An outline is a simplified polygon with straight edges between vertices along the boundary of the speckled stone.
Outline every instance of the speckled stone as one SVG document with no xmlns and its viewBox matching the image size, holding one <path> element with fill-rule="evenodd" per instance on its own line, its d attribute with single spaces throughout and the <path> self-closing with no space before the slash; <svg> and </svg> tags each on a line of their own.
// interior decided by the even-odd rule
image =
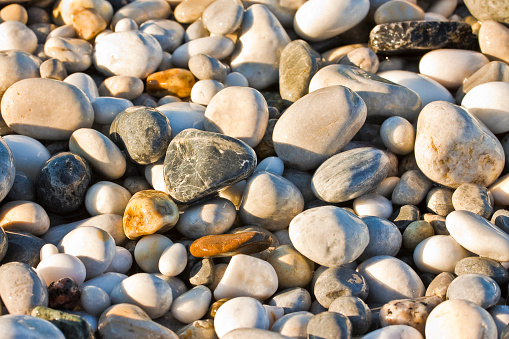
<svg viewBox="0 0 509 339">
<path fill-rule="evenodd" d="M 217 133 L 201 131 L 194 129 L 186 129 L 173 138 L 167 150 L 164 165 L 164 178 L 168 191 L 173 199 L 179 203 L 188 204 L 215 193 L 221 189 L 236 183 L 250 176 L 256 167 L 256 155 L 252 148 L 240 140 Z"/>
<path fill-rule="evenodd" d="M 318 314 L 312 317 L 308 322 L 307 331 L 308 338 L 337 338 L 346 339 L 351 337 L 353 327 L 348 317 L 339 313 L 326 311 Z"/>
<path fill-rule="evenodd" d="M 38 306 L 31 311 L 31 316 L 47 320 L 61 330 L 66 338 L 87 339 L 94 339 L 94 334 L 89 324 L 82 317 L 58 310 L 42 306 Z"/>
<path fill-rule="evenodd" d="M 501 288 L 505 288 L 509 281 L 509 273 L 507 269 L 498 261 L 492 259 L 481 257 L 469 257 L 461 260 L 457 263 L 454 272 L 458 277 L 464 274 L 468 274 L 472 273 L 485 275 L 493 279 Z"/>
<path fill-rule="evenodd" d="M 78 285 L 72 278 L 65 277 L 51 283 L 48 287 L 48 293 L 49 297 L 48 302 L 48 307 L 56 309 L 62 309 L 71 310 L 75 308 L 79 302 L 81 293 Z"/>
<path fill-rule="evenodd" d="M 452 204 L 455 210 L 466 210 L 477 214 L 487 219 L 489 219 L 493 212 L 493 207 L 486 187 L 480 185 L 469 183 L 463 183 L 455 190 L 452 196 Z"/>
<path fill-rule="evenodd" d="M 499 300 L 501 296 L 501 290 L 497 283 L 491 278 L 481 274 L 467 273 L 459 276 L 450 283 L 447 292 L 447 299 L 450 300 L 458 299 L 470 301 L 486 309 L 496 304 Z"/>
<path fill-rule="evenodd" d="M 338 266 L 334 266 L 327 269 L 319 276 L 314 285 L 314 294 L 321 305 L 328 308 L 335 299 L 342 296 L 354 296 L 364 300 L 369 292 L 369 287 L 363 275 L 350 268 Z"/>
<path fill-rule="evenodd" d="M 384 55 L 421 55 L 431 50 L 444 48 L 475 49 L 477 42 L 477 38 L 473 33 L 470 24 L 453 21 L 405 21 L 403 22 L 384 23 L 376 26 L 371 30 L 369 38 L 369 46 L 377 53 Z"/>
<path fill-rule="evenodd" d="M 454 210 L 452 200 L 453 192 L 451 189 L 439 187 L 435 187 L 430 190 L 427 194 L 426 199 L 426 206 L 427 210 L 441 216 L 446 216 Z"/>
<path fill-rule="evenodd" d="M 479 20 L 492 20 L 501 22 L 505 23 L 509 23 L 509 4 L 504 1 L 499 1 L 491 2 L 487 3 L 482 1 L 468 0 L 463 1 L 467 7 L 472 15 Z"/>
<path fill-rule="evenodd" d="M 426 291 L 426 296 L 436 296 L 440 298 L 445 301 L 446 299 L 447 290 L 451 282 L 455 279 L 455 275 L 451 273 L 447 272 L 442 272 L 435 277 L 429 285 Z"/>
<path fill-rule="evenodd" d="M 180 338 L 193 339 L 217 339 L 217 336 L 215 332 L 213 323 L 214 323 L 213 319 L 204 319 L 202 320 L 197 320 L 192 322 L 176 331 L 176 333 Z"/>
<path fill-rule="evenodd" d="M 295 312 L 308 311 L 311 306 L 311 296 L 309 292 L 305 289 L 301 287 L 295 287 L 282 290 L 277 293 L 268 300 L 268 305 L 282 307 L 284 311 L 284 314 L 290 314 Z"/>
<path fill-rule="evenodd" d="M 215 264 L 211 258 L 205 258 L 200 261 L 196 262 L 191 268 L 189 272 L 189 280 L 190 284 L 195 286 L 202 285 L 210 285 L 213 281 L 215 273 Z"/>
<path fill-rule="evenodd" d="M 213 257 L 232 256 L 236 254 L 251 254 L 261 252 L 270 246 L 270 239 L 266 234 L 259 232 L 239 232 L 241 233 L 213 235 L 202 237 L 196 240 L 191 244 L 190 251 L 193 256 L 198 257 Z"/>
<path fill-rule="evenodd" d="M 165 153 L 167 146 L 171 139 L 171 128 L 168 118 L 158 110 L 152 108 L 135 106 L 128 108 L 116 116 L 110 127 L 109 135 L 112 140 L 122 151 L 128 159 L 138 164 L 148 164 L 153 163 L 160 159 Z"/>
<path fill-rule="evenodd" d="M 76 211 L 83 202 L 85 197 L 86 192 L 91 181 L 91 169 L 87 162 L 81 157 L 75 154 L 68 152 L 63 152 L 55 155 L 46 161 L 39 174 L 36 181 L 36 193 L 40 204 L 48 211 L 59 214 L 63 214 Z"/>
<path fill-rule="evenodd" d="M 347 201 L 353 199 L 371 191 L 384 179 L 386 178 L 389 170 L 389 158 L 381 151 L 372 147 L 363 147 L 342 152 L 331 157 L 321 164 L 314 174 L 312 180 L 312 186 L 313 191 L 318 198 L 324 201 L 334 203 Z"/>
<path fill-rule="evenodd" d="M 372 314 L 371 309 L 367 306 L 363 300 L 357 297 L 351 296 L 340 296 L 333 301 L 329 306 L 328 311 L 331 312 L 335 312 L 347 317 L 350 321 L 352 325 L 352 335 L 362 335 L 368 331 L 372 323 Z"/>
<path fill-rule="evenodd" d="M 5 141 L 0 137 L 0 202 L 4 199 L 11 189 L 14 183 L 16 171 L 14 161 L 14 157 L 9 147 Z"/>
</svg>

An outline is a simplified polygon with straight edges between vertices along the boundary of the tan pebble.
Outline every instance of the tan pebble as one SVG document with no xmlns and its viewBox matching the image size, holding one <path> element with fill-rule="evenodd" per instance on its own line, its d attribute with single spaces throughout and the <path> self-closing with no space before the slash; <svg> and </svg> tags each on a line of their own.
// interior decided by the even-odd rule
<svg viewBox="0 0 509 339">
<path fill-rule="evenodd" d="M 484 54 L 509 63 L 509 29 L 501 23 L 491 20 L 487 20 L 483 21 L 479 31 L 479 43 L 482 53 Z"/>
<path fill-rule="evenodd" d="M 132 100 L 136 98 L 142 94 L 144 89 L 144 85 L 142 80 L 136 77 L 130 76 L 113 76 L 108 78 L 107 78 L 100 84 L 99 88 L 99 92 L 100 96 L 108 96 L 127 99 L 128 100 Z"/>
<path fill-rule="evenodd" d="M 274 268 L 278 277 L 279 289 L 284 289 L 294 287 L 304 287 L 310 283 L 313 276 L 314 267 L 314 263 L 301 254 L 291 245 L 283 245 L 276 248 L 269 256 L 267 260 Z"/>
<path fill-rule="evenodd" d="M 174 13 L 176 20 L 181 23 L 194 23 L 197 19 L 201 18 L 203 12 L 209 5 L 216 0 L 185 0 L 176 6 Z"/>
<path fill-rule="evenodd" d="M 0 10 L 0 19 L 3 21 L 18 21 L 24 23 L 22 24 L 27 24 L 28 18 L 28 14 L 26 9 L 22 6 L 18 4 L 10 4 Z"/>
<path fill-rule="evenodd" d="M 455 279 L 455 275 L 449 272 L 442 272 L 434 278 L 428 287 L 426 291 L 426 296 L 436 296 L 440 298 L 445 301 L 446 300 L 447 290 L 451 282 Z"/>
<path fill-rule="evenodd" d="M 50 223 L 49 217 L 43 207 L 34 202 L 28 201 L 15 201 L 4 204 L 0 209 L 0 226 L 6 231 L 21 231 L 30 233 L 34 235 L 42 235 L 49 229 Z"/>
<path fill-rule="evenodd" d="M 413 251 L 418 244 L 425 239 L 435 235 L 433 227 L 427 222 L 422 220 L 418 220 L 413 222 L 407 227 L 403 233 L 403 237 L 402 241 L 403 247 L 411 251 Z"/>
<path fill-rule="evenodd" d="M 107 25 L 106 21 L 104 19 L 96 10 L 88 8 L 80 7 L 76 7 L 72 12 L 72 24 L 76 31 L 79 37 L 88 40 L 92 39 L 96 36 L 101 32 L 106 29 Z"/>
</svg>

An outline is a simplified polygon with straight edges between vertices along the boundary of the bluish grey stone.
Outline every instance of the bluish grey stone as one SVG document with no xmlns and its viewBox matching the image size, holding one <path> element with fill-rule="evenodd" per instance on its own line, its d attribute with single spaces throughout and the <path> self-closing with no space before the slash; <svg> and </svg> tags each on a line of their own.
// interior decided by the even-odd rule
<svg viewBox="0 0 509 339">
<path fill-rule="evenodd" d="M 30 201 L 35 201 L 36 199 L 35 184 L 33 180 L 25 173 L 20 171 L 16 171 L 14 181 L 12 186 L 9 192 L 6 196 L 6 200 L 11 201 L 21 200 Z"/>
<path fill-rule="evenodd" d="M 454 272 L 458 277 L 464 274 L 468 274 L 472 273 L 477 274 L 481 274 L 489 277 L 493 279 L 500 287 L 505 289 L 509 281 L 509 273 L 507 269 L 498 261 L 484 257 L 468 257 L 461 260 L 456 264 Z"/>
<path fill-rule="evenodd" d="M 362 217 L 361 220 L 367 225 L 369 234 L 369 242 L 363 253 L 362 253 L 358 259 L 361 262 L 374 256 L 383 255 L 396 256 L 401 248 L 402 242 L 402 235 L 397 226 L 392 222 L 380 217 L 372 216 Z"/>
<path fill-rule="evenodd" d="M 26 264 L 35 268 L 40 263 L 40 250 L 46 243 L 45 241 L 38 237 L 28 233 L 20 232 L 13 232 L 7 231 L 5 233 L 7 237 L 7 251 L 3 257 L 2 264 L 10 262 L 18 262 Z"/>
<path fill-rule="evenodd" d="M 361 274 L 350 268 L 346 268 L 341 266 L 335 266 L 327 269 L 318 277 L 314 286 L 314 293 L 316 298 L 320 303 L 323 306 L 328 308 L 335 299 L 342 296 L 354 296 L 364 300 L 369 292 L 369 287 L 364 278 Z"/>
<path fill-rule="evenodd" d="M 0 331 L 2 334 L 2 338 L 7 339 L 16 339 L 20 338 L 27 339 L 67 339 L 64 335 L 57 327 L 46 320 L 26 315 L 18 315 L 11 314 L 0 317 Z"/>
<path fill-rule="evenodd" d="M 421 203 L 433 185 L 432 181 L 427 178 L 420 170 L 411 170 L 404 173 L 395 187 L 392 194 L 392 200 L 393 204 L 402 205 L 417 205 Z"/>
<path fill-rule="evenodd" d="M 331 157 L 322 164 L 315 172 L 312 179 L 312 190 L 319 199 L 332 203 L 344 202 L 353 199 L 371 191 L 377 186 L 386 178 L 389 171 L 389 159 L 383 151 L 370 147 L 363 147 L 354 149 L 337 154 Z"/>
<path fill-rule="evenodd" d="M 286 289 L 275 294 L 268 302 L 269 305 L 282 307 L 285 314 L 302 311 L 309 311 L 311 304 L 311 296 L 309 292 L 305 289 L 300 287 L 296 287 L 292 288 Z"/>
<path fill-rule="evenodd" d="M 468 273 L 459 276 L 450 283 L 447 292 L 447 299 L 451 300 L 454 299 L 468 300 L 486 309 L 496 304 L 499 300 L 501 296 L 501 290 L 497 283 L 491 278 L 485 275 L 479 274 Z"/>
<path fill-rule="evenodd" d="M 333 312 L 323 312 L 316 315 L 309 321 L 308 326 L 308 338 L 311 339 L 332 338 L 347 339 L 351 338 L 352 330 L 352 325 L 349 318 L 339 313 Z"/>
<path fill-rule="evenodd" d="M 363 300 L 357 297 L 349 296 L 342 296 L 334 300 L 330 305 L 328 310 L 331 312 L 335 312 L 347 317 L 350 321 L 352 325 L 352 335 L 361 335 L 367 332 L 371 326 L 372 320 L 372 313 L 370 309 Z"/>
<path fill-rule="evenodd" d="M 499 210 L 498 210 L 493 214 L 491 218 L 491 222 L 501 229 L 503 231 L 507 233 L 509 233 L 509 211 L 505 209 L 501 209 Z"/>
<path fill-rule="evenodd" d="M 412 205 L 404 205 L 399 208 L 393 213 L 389 219 L 391 221 L 395 224 L 402 233 L 410 223 L 420 219 L 421 215 L 420 210 L 416 206 Z"/>
<path fill-rule="evenodd" d="M 0 137 L 0 202 L 4 199 L 9 192 L 14 183 L 15 177 L 15 173 L 14 158 L 12 153 L 9 147 L 5 141 Z"/>
</svg>

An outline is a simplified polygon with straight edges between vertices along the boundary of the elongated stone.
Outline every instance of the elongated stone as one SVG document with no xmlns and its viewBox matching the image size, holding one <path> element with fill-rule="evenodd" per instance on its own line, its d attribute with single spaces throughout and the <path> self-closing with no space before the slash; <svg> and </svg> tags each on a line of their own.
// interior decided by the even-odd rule
<svg viewBox="0 0 509 339">
<path fill-rule="evenodd" d="M 263 233 L 254 231 L 252 232 L 241 232 L 233 234 L 212 235 L 199 238 L 192 243 L 190 249 L 191 254 L 196 257 L 213 257 L 232 256 L 236 254 L 251 254 L 260 252 L 266 249 L 270 246 L 271 240 L 269 236 Z"/>
<path fill-rule="evenodd" d="M 32 310 L 31 315 L 38 318 L 44 319 L 58 327 L 67 338 L 86 339 L 93 339 L 94 335 L 91 327 L 82 317 L 58 310 L 42 306 L 38 306 Z"/>
</svg>

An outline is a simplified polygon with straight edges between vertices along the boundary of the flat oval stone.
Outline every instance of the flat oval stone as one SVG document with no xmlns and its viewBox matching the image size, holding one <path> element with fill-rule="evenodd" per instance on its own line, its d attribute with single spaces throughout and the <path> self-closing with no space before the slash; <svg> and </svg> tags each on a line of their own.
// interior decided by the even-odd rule
<svg viewBox="0 0 509 339">
<path fill-rule="evenodd" d="M 13 134 L 4 136 L 3 139 L 8 146 L 14 158 L 15 164 L 16 172 L 22 172 L 29 176 L 34 181 L 36 180 L 40 170 L 44 164 L 50 157 L 50 153 L 44 145 L 35 139 L 27 136 Z"/>
<path fill-rule="evenodd" d="M 219 35 L 226 35 L 232 33 L 239 28 L 242 22 L 244 14 L 244 6 L 240 0 L 220 0 L 214 2 L 203 11 L 202 18 L 205 28 L 211 33 Z"/>
<path fill-rule="evenodd" d="M 224 36 L 208 36 L 206 37 L 200 38 L 184 43 L 175 50 L 172 55 L 172 62 L 175 67 L 187 68 L 190 58 L 199 54 L 205 54 L 220 60 L 224 59 L 231 55 L 234 50 L 235 46 L 234 42 L 230 39 Z"/>
<path fill-rule="evenodd" d="M 192 73 L 187 70 L 179 68 L 173 68 L 150 74 L 147 78 L 146 92 L 150 95 L 157 97 L 162 97 L 168 95 L 173 95 L 182 98 L 189 97 L 192 89 L 196 81 Z"/>
<path fill-rule="evenodd" d="M 164 178 L 168 191 L 174 200 L 183 204 L 189 204 L 249 177 L 253 172 L 256 165 L 256 155 L 252 148 L 240 140 L 217 133 L 201 131 L 194 129 L 186 129 L 173 138 L 167 150 L 164 165 Z"/>
<path fill-rule="evenodd" d="M 282 290 L 274 295 L 268 302 L 268 305 L 275 307 L 281 307 L 285 315 L 286 314 L 291 314 L 297 312 L 308 311 L 311 306 L 311 296 L 309 292 L 305 289 L 300 287 L 295 287 Z"/>
<path fill-rule="evenodd" d="M 374 256 L 381 255 L 396 256 L 400 249 L 402 244 L 402 237 L 401 233 L 395 224 L 383 218 L 372 216 L 362 217 L 361 219 L 367 226 L 369 234 L 369 240 L 368 244 L 358 259 L 361 261 L 368 259 Z"/>
<path fill-rule="evenodd" d="M 52 339 L 64 339 L 66 338 L 60 329 L 47 320 L 27 315 L 7 314 L 9 315 L 3 315 L 0 319 L 0 328 L 5 338 L 14 338 L 18 337 L 29 338 Z"/>
<path fill-rule="evenodd" d="M 367 120 L 384 120 L 389 117 L 394 116 L 400 116 L 412 122 L 416 121 L 422 106 L 421 100 L 418 94 L 409 88 L 399 85 L 379 76 L 365 71 L 357 67 L 337 64 L 327 66 L 318 71 L 310 81 L 309 93 L 325 87 L 339 85 L 348 87 L 363 99 L 367 107 Z"/>
<path fill-rule="evenodd" d="M 482 274 L 468 273 L 459 276 L 451 282 L 447 290 L 447 299 L 452 300 L 457 299 L 470 301 L 486 309 L 496 304 L 499 300 L 501 296 L 501 290 L 497 283 L 491 278 Z"/>
<path fill-rule="evenodd" d="M 487 187 L 499 177 L 505 162 L 504 151 L 498 139 L 468 111 L 451 103 L 439 101 L 427 105 L 421 112 L 418 119 L 415 146 L 414 150 L 416 162 L 422 172 L 429 178 L 435 182 L 455 189 L 463 183 L 472 183 Z M 477 159 L 474 163 L 469 159 Z"/>
<path fill-rule="evenodd" d="M 358 197 L 371 191 L 386 178 L 389 170 L 389 159 L 384 152 L 372 147 L 363 147 L 342 152 L 331 157 L 321 164 L 314 174 L 311 183 L 311 187 L 315 195 L 321 200 L 334 203 L 347 201 Z"/>
<path fill-rule="evenodd" d="M 368 331 L 372 323 L 372 313 L 369 307 L 365 304 L 363 300 L 357 297 L 351 296 L 342 296 L 335 299 L 329 306 L 328 311 L 338 313 L 348 318 L 351 323 L 352 327 L 352 335 L 362 335 Z"/>
<path fill-rule="evenodd" d="M 442 337 L 453 338 L 497 338 L 497 329 L 494 321 L 488 312 L 478 305 L 466 300 L 448 300 L 435 307 L 429 316 L 426 325 L 425 332 L 427 338 L 438 338 Z"/>
<path fill-rule="evenodd" d="M 203 285 L 198 285 L 181 295 L 172 302 L 171 309 L 171 313 L 178 321 L 187 324 L 200 319 L 207 313 L 210 302 L 212 298 L 212 294 L 209 288 Z"/>
<path fill-rule="evenodd" d="M 92 126 L 94 115 L 92 105 L 83 92 L 74 86 L 57 80 L 38 78 L 22 79 L 13 85 L 3 94 L 1 105 L 2 117 L 8 126 L 18 133 L 38 139 L 53 140 L 64 140 L 69 138 L 74 130 L 81 128 L 88 128 Z"/>
<path fill-rule="evenodd" d="M 352 213 L 348 212 L 341 208 L 333 206 L 323 206 L 306 210 L 298 215 L 290 222 L 289 231 L 290 238 L 294 247 L 305 256 L 311 260 L 321 265 L 330 267 L 330 266 L 346 264 L 356 260 L 365 249 L 369 241 L 369 233 L 366 224 L 360 219 Z M 330 239 L 336 239 L 332 243 Z"/>
<path fill-rule="evenodd" d="M 8 88 L 16 82 L 26 78 L 37 78 L 39 73 L 39 60 L 29 53 L 18 50 L 9 50 L 0 52 L 0 69 L 4 73 L 4 77 L 0 80 L 0 98 Z"/>
<path fill-rule="evenodd" d="M 290 38 L 284 29 L 281 24 L 268 8 L 259 4 L 254 4 L 247 9 L 244 16 L 239 37 L 239 43 L 237 43 L 233 52 L 230 65 L 233 72 L 239 72 L 247 78 L 250 86 L 258 90 L 266 88 L 278 81 L 279 73 L 279 61 L 281 53 L 285 46 L 290 42 Z"/>
<path fill-rule="evenodd" d="M 169 121 L 164 114 L 157 110 L 149 107 L 141 106 L 137 106 L 128 108 L 116 116 L 110 127 L 109 134 L 110 139 L 118 146 L 128 159 L 138 164 L 148 164 L 153 163 L 160 159 L 165 153 L 168 145 L 171 139 L 171 129 Z"/>
<path fill-rule="evenodd" d="M 136 98 L 142 94 L 144 90 L 144 85 L 142 80 L 137 77 L 131 76 L 124 76 L 121 75 L 117 76 L 112 76 L 105 79 L 99 86 L 99 92 L 100 96 L 108 96 L 127 99 L 128 100 L 132 100 Z"/>
<path fill-rule="evenodd" d="M 237 297 L 227 301 L 218 309 L 214 318 L 214 326 L 216 333 L 219 338 L 224 338 L 224 335 L 233 330 L 240 329 L 254 328 L 264 330 L 268 330 L 269 326 L 269 319 L 264 307 L 258 300 L 250 297 Z M 233 336 L 233 338 L 250 338 L 245 336 Z"/>
<path fill-rule="evenodd" d="M 415 271 L 408 265 L 404 262 L 396 258 L 382 255 L 373 257 L 365 261 L 358 266 L 357 270 L 364 278 L 369 286 L 369 294 L 366 300 L 367 302 L 386 303 L 392 300 L 401 299 L 415 298 L 424 296 L 425 288 L 423 283 Z"/>
<path fill-rule="evenodd" d="M 384 218 L 388 218 L 392 215 L 393 211 L 392 205 L 390 200 L 383 196 L 373 193 L 369 193 L 356 198 L 353 202 L 353 207 L 356 214 L 361 217 L 366 216 L 378 216 Z"/>
<path fill-rule="evenodd" d="M 353 296 L 364 300 L 369 293 L 369 286 L 364 278 L 361 274 L 350 268 L 338 266 L 334 266 L 324 270 L 322 274 L 319 275 L 313 287 L 315 296 L 320 304 L 324 307 L 328 308 L 336 298 L 344 296 Z"/>
<path fill-rule="evenodd" d="M 482 217 L 472 212 L 466 211 L 454 211 L 449 214 L 446 219 L 446 226 L 452 237 L 463 247 L 472 252 L 481 256 L 500 261 L 509 261 L 509 235 L 501 230 L 490 222 Z"/>
<path fill-rule="evenodd" d="M 126 207 L 123 218 L 123 228 L 126 235 L 129 239 L 137 239 L 142 236 L 156 233 L 163 233 L 171 229 L 177 223 L 179 215 L 177 206 L 168 195 L 163 192 L 152 190 L 143 190 L 133 195 L 129 201 Z"/>
<path fill-rule="evenodd" d="M 274 149 L 280 159 L 292 167 L 304 171 L 316 168 L 328 158 L 339 151 L 349 142 L 362 126 L 366 120 L 367 108 L 360 96 L 343 86 L 330 86 L 304 96 L 289 107 L 277 121 L 274 127 L 273 136 Z"/>
<path fill-rule="evenodd" d="M 509 281 L 509 273 L 507 269 L 498 261 L 492 259 L 480 257 L 469 257 L 461 260 L 455 265 L 454 273 L 458 276 L 471 273 L 477 274 L 481 274 L 489 277 L 493 279 L 500 286 L 505 286 Z"/>
<path fill-rule="evenodd" d="M 163 51 L 172 52 L 178 47 L 182 44 L 184 36 L 184 28 L 177 22 L 172 20 L 164 19 L 150 19 L 152 20 L 147 20 L 140 25 L 139 29 L 143 32 L 150 34 L 156 38 L 160 44 Z"/>
<path fill-rule="evenodd" d="M 467 257 L 471 254 L 452 237 L 447 235 L 435 235 L 425 239 L 417 245 L 413 253 L 413 260 L 418 269 L 424 272 L 428 272 L 438 274 L 442 272 L 448 272 L 453 273 L 456 265 L 460 260 Z"/>
<path fill-rule="evenodd" d="M 190 251 L 193 256 L 198 257 L 213 257 L 232 256 L 240 253 L 245 254 L 251 254 L 261 252 L 270 246 L 270 238 L 264 233 L 252 231 L 254 232 L 242 232 L 231 234 L 224 234 L 205 236 L 196 240 L 191 244 Z"/>
<path fill-rule="evenodd" d="M 45 210 L 37 203 L 29 201 L 18 200 L 6 203 L 0 209 L 0 226 L 6 231 L 20 231 L 30 233 L 39 236 L 45 233 L 49 228 L 50 224 L 50 220 Z"/>
<path fill-rule="evenodd" d="M 7 143 L 0 136 L 0 199 L 1 202 L 7 195 L 11 189 L 14 183 L 16 171 L 15 164 L 15 159 Z"/>
</svg>

